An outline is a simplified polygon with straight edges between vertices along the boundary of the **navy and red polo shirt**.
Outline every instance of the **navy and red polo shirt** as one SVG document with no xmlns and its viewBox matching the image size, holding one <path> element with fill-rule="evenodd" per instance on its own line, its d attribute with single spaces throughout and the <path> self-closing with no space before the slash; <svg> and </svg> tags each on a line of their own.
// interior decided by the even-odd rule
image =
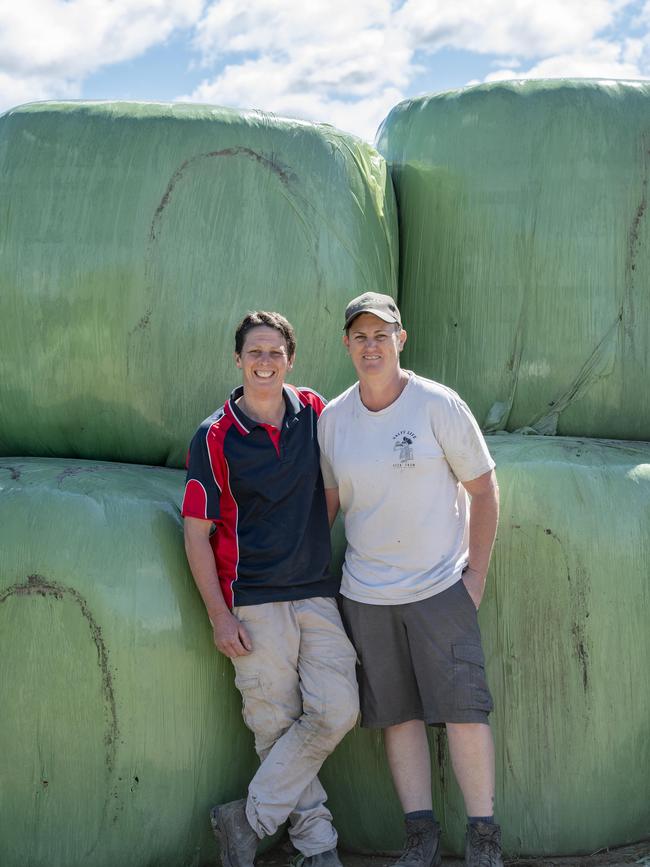
<svg viewBox="0 0 650 867">
<path fill-rule="evenodd" d="M 317 420 L 326 402 L 313 390 L 285 385 L 283 389 L 286 409 L 281 428 L 253 421 L 242 412 L 235 402 L 244 393 L 241 386 L 235 389 L 226 403 L 201 424 L 190 445 L 187 478 L 182 508 L 182 516 L 211 520 L 217 525 L 211 540 L 224 599 L 229 607 L 336 595 L 339 583 L 330 576 L 330 539 L 317 436 Z"/>
</svg>

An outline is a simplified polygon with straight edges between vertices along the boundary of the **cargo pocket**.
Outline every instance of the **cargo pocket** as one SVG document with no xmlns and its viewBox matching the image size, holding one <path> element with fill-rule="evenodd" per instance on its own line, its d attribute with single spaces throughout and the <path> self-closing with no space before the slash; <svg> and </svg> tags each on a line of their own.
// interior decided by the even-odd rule
<svg viewBox="0 0 650 867">
<path fill-rule="evenodd" d="M 455 701 L 457 708 L 479 710 L 487 712 L 493 710 L 493 702 L 486 683 L 484 654 L 480 645 L 461 644 L 452 646 L 454 661 L 454 679 Z"/>
<path fill-rule="evenodd" d="M 256 735 L 256 742 L 262 743 L 269 737 L 275 737 L 277 725 L 275 709 L 267 695 L 259 675 L 236 675 L 235 684 L 242 697 L 242 716 L 247 726 Z"/>
</svg>

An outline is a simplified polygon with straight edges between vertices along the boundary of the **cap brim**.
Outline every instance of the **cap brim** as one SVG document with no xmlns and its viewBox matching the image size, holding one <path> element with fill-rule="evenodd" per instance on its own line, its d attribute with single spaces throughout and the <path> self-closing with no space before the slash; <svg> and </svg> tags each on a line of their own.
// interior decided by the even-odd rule
<svg viewBox="0 0 650 867">
<path fill-rule="evenodd" d="M 376 316 L 387 323 L 392 323 L 401 324 L 399 319 L 391 314 L 372 308 L 366 308 L 354 313 L 345 321 L 344 330 L 347 329 L 352 321 L 362 314 L 369 313 Z"/>
</svg>

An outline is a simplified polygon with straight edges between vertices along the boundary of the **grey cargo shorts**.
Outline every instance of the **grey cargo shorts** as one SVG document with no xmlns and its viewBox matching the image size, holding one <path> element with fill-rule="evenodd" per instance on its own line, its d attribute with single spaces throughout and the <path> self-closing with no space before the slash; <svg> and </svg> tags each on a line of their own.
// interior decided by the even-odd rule
<svg viewBox="0 0 650 867">
<path fill-rule="evenodd" d="M 445 591 L 420 601 L 398 605 L 372 605 L 343 598 L 342 605 L 344 622 L 357 652 L 360 664 L 358 674 L 363 728 L 383 728 L 418 718 L 433 726 L 449 723 L 486 723 L 493 704 L 485 676 L 485 665 L 476 608 L 463 582 L 460 580 Z"/>
</svg>

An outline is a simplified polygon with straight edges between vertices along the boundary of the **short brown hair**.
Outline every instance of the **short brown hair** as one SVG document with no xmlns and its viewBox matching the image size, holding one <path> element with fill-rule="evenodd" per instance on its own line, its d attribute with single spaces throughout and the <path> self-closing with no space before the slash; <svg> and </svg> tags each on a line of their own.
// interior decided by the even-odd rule
<svg viewBox="0 0 650 867">
<path fill-rule="evenodd" d="M 276 312 L 258 311 L 250 311 L 244 317 L 238 326 L 235 333 L 235 352 L 239 355 L 241 354 L 247 333 L 255 327 L 266 326 L 276 329 L 281 333 L 286 342 L 289 360 L 294 356 L 296 347 L 296 340 L 294 328 L 285 317 Z"/>
</svg>

